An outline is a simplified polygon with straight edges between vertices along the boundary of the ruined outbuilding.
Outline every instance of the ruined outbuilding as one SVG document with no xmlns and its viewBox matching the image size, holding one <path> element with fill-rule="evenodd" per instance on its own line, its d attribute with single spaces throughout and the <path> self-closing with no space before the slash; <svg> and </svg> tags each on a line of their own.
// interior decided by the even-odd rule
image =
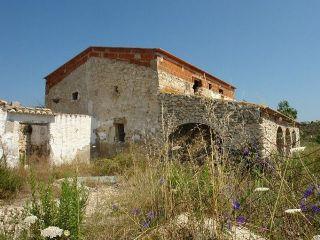
<svg viewBox="0 0 320 240">
<path fill-rule="evenodd" d="M 20 164 L 27 165 L 32 162 L 39 162 L 48 161 L 54 164 L 66 163 L 75 159 L 82 161 L 88 161 L 90 158 L 91 116 L 74 114 L 61 114 L 53 113 L 50 109 L 44 108 L 29 108 L 16 104 L 11 104 L 0 100 L 0 157 L 10 166 L 16 166 Z"/>
</svg>

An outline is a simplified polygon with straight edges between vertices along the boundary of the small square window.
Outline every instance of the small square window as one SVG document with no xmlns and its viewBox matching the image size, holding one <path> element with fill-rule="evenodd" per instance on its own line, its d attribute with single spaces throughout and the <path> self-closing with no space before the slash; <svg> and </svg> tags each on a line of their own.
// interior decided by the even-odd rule
<svg viewBox="0 0 320 240">
<path fill-rule="evenodd" d="M 79 93 L 77 92 L 73 92 L 72 95 L 72 100 L 78 100 L 79 98 Z"/>
<path fill-rule="evenodd" d="M 212 84 L 209 83 L 208 86 L 209 90 L 213 89 L 212 88 Z"/>
<path fill-rule="evenodd" d="M 57 104 L 58 103 L 60 102 L 60 98 L 53 98 L 52 101 Z"/>
<path fill-rule="evenodd" d="M 224 93 L 223 89 L 219 89 L 219 94 L 223 95 Z"/>
</svg>

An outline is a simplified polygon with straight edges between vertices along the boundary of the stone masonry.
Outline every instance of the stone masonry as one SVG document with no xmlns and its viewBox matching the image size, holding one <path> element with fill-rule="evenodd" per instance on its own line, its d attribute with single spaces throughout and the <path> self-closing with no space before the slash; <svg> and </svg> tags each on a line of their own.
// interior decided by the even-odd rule
<svg viewBox="0 0 320 240">
<path fill-rule="evenodd" d="M 235 87 L 208 73 L 161 49 L 125 48 L 99 47 L 90 47 L 57 69 L 46 77 L 46 106 L 56 112 L 79 114 L 84 114 L 92 116 L 92 132 L 91 145 L 95 145 L 97 154 L 101 156 L 114 153 L 125 142 L 139 141 L 153 137 L 160 137 L 164 134 L 163 124 L 172 129 L 187 123 L 201 123 L 210 126 L 217 132 L 225 134 L 228 139 L 232 139 L 231 144 L 235 146 L 242 142 L 253 142 L 258 145 L 264 155 L 286 149 L 299 146 L 299 130 L 295 121 L 265 106 L 235 101 Z"/>
</svg>

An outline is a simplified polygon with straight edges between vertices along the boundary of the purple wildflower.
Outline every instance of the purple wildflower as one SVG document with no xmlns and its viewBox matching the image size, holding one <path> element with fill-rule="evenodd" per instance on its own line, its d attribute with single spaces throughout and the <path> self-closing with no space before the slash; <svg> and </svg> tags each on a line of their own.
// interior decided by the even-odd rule
<svg viewBox="0 0 320 240">
<path fill-rule="evenodd" d="M 159 181 L 159 184 L 162 185 L 165 183 L 165 180 L 162 176 Z"/>
<path fill-rule="evenodd" d="M 139 208 L 135 208 L 132 210 L 132 214 L 135 216 L 141 215 L 140 214 L 141 212 Z"/>
<path fill-rule="evenodd" d="M 307 212 L 308 208 L 307 209 L 306 198 L 304 198 L 301 200 L 300 207 L 301 211 L 303 212 Z"/>
<path fill-rule="evenodd" d="M 300 206 L 301 211 L 303 212 L 307 212 L 308 209 L 307 208 L 306 204 L 301 203 Z"/>
<path fill-rule="evenodd" d="M 240 225 L 241 225 L 245 224 L 246 220 L 247 219 L 243 216 L 239 216 L 236 218 L 236 222 Z"/>
<path fill-rule="evenodd" d="M 240 203 L 237 201 L 233 201 L 232 205 L 234 210 L 239 210 L 240 208 Z"/>
<path fill-rule="evenodd" d="M 250 153 L 249 149 L 247 148 L 245 148 L 243 152 L 244 157 L 247 157 Z"/>
<path fill-rule="evenodd" d="M 150 226 L 150 222 L 145 220 L 144 222 L 143 220 L 142 226 L 145 228 L 149 228 Z"/>
<path fill-rule="evenodd" d="M 111 207 L 113 211 L 117 211 L 119 208 L 117 204 L 113 203 L 111 206 Z"/>
<path fill-rule="evenodd" d="M 319 214 L 320 212 L 320 207 L 316 205 L 312 205 L 312 207 L 311 208 L 314 214 Z"/>
<path fill-rule="evenodd" d="M 314 191 L 314 186 L 309 186 L 304 192 L 303 197 L 306 198 L 310 197 L 313 193 Z"/>
<path fill-rule="evenodd" d="M 155 218 L 155 215 L 153 211 L 151 211 L 147 213 L 147 218 L 151 220 Z"/>
</svg>

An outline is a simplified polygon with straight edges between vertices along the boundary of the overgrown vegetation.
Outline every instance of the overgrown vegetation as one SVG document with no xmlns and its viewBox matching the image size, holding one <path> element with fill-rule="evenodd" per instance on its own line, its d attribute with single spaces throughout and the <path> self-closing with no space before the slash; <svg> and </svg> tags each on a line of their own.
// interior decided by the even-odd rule
<svg viewBox="0 0 320 240">
<path fill-rule="evenodd" d="M 41 167 L 31 166 L 31 172 L 35 173 L 31 178 L 31 202 L 25 213 L 30 217 L 34 216 L 36 220 L 23 232 L 25 239 L 43 239 L 44 230 L 60 233 L 60 239 L 201 239 L 231 239 L 240 231 L 249 230 L 253 233 L 271 239 L 310 239 L 319 234 L 320 224 L 320 189 L 319 185 L 320 173 L 320 146 L 315 143 L 308 145 L 305 152 L 288 157 L 274 153 L 270 153 L 268 165 L 262 164 L 254 146 L 247 146 L 237 152 L 237 160 L 233 160 L 219 148 L 215 147 L 208 148 L 206 143 L 192 135 L 191 145 L 172 146 L 166 145 L 160 149 L 149 146 L 133 147 L 113 158 L 100 160 L 89 165 L 79 163 L 50 168 L 46 175 Z M 86 189 L 78 185 L 75 175 L 118 175 L 120 181 L 117 188 L 120 193 L 97 206 L 94 214 L 84 219 L 84 212 L 88 195 Z M 61 186 L 54 184 L 54 180 L 63 177 L 72 177 L 64 180 Z M 108 199 L 108 195 L 100 197 Z M 205 158 L 199 161 L 199 156 Z M 207 151 L 204 156 L 202 151 Z M 56 229 L 50 229 L 53 225 Z M 6 235 L 0 239 L 6 239 Z"/>
<path fill-rule="evenodd" d="M 37 182 L 36 178 L 32 174 L 30 181 L 32 191 L 31 196 L 31 201 L 26 205 L 24 213 L 24 221 L 20 223 L 19 230 L 14 231 L 11 235 L 3 235 L 4 239 L 12 237 L 20 239 L 37 239 L 41 240 L 48 239 L 66 239 L 75 240 L 82 239 L 83 234 L 82 229 L 82 225 L 84 217 L 88 194 L 84 186 L 79 186 L 76 177 L 72 180 L 65 179 L 61 185 L 60 192 L 55 192 L 54 185 L 51 183 Z"/>
<path fill-rule="evenodd" d="M 296 155 L 289 158 L 275 155 L 271 157 L 274 168 L 271 172 L 258 168 L 249 169 L 238 167 L 247 165 L 239 163 L 235 164 L 225 159 L 217 163 L 215 155 L 208 156 L 203 165 L 198 165 L 193 162 L 179 162 L 179 158 L 168 158 L 154 154 L 145 154 L 144 157 L 135 158 L 132 152 L 133 170 L 124 185 L 122 194 L 105 205 L 104 211 L 99 210 L 87 224 L 86 233 L 87 239 L 93 238 L 98 239 L 204 239 L 226 239 L 234 232 L 237 227 L 245 227 L 257 234 L 264 236 L 269 239 L 309 239 L 318 234 L 320 213 L 318 180 L 320 176 L 317 170 L 320 166 L 320 156 L 318 147 L 311 147 L 302 155 Z M 246 161 L 255 154 L 248 154 L 246 150 L 241 161 Z M 145 163 L 141 165 L 136 165 L 135 161 Z M 297 213 L 294 209 L 300 209 Z M 108 211 L 111 207 L 112 211 Z"/>
<path fill-rule="evenodd" d="M 302 122 L 300 127 L 301 137 L 303 141 L 303 143 L 315 143 L 320 144 L 320 121 L 312 121 L 310 122 Z"/>
<path fill-rule="evenodd" d="M 23 185 L 23 180 L 16 169 L 11 169 L 1 164 L 0 165 L 0 199 L 5 199 L 13 197 L 22 187 Z"/>
</svg>

